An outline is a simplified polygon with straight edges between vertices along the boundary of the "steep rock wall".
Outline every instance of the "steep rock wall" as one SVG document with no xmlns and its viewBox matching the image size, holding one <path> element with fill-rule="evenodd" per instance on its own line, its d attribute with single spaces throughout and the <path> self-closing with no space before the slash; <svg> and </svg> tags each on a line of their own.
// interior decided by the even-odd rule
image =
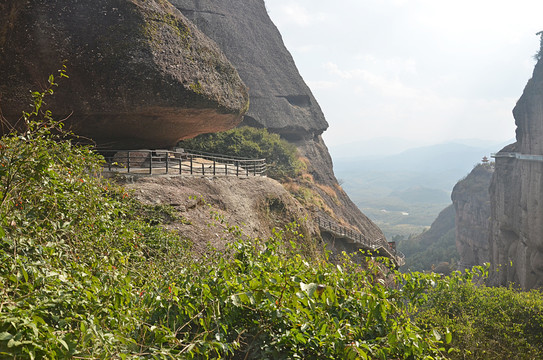
<svg viewBox="0 0 543 360">
<path fill-rule="evenodd" d="M 250 90 L 250 106 L 242 124 L 257 127 L 264 127 L 279 134 L 296 145 L 302 154 L 308 161 L 308 169 L 316 185 L 313 190 L 319 193 L 333 213 L 333 217 L 347 225 L 352 225 L 372 239 L 383 243 L 386 241 L 382 231 L 362 213 L 339 186 L 333 172 L 332 161 L 321 135 L 329 127 L 315 98 L 299 73 L 292 57 L 283 42 L 279 32 L 269 17 L 263 0 L 226 0 L 222 1 L 202 0 L 169 0 L 173 4 L 206 34 L 218 44 L 235 67 Z"/>
<path fill-rule="evenodd" d="M 490 190 L 491 198 L 491 231 L 489 240 L 492 269 L 490 283 L 494 285 L 507 285 L 511 282 L 524 289 L 539 288 L 543 286 L 543 162 L 524 160 L 511 157 L 501 157 L 496 158 L 495 172 Z M 503 149 L 501 153 L 516 153 L 528 155 L 543 155 L 543 64 L 540 60 L 513 111 L 517 127 L 516 134 L 516 142 Z"/>
<path fill-rule="evenodd" d="M 2 116 L 13 124 L 31 101 L 28 90 L 42 90 L 48 77 L 65 62 L 70 79 L 62 83 L 54 97 L 48 100 L 48 104 L 58 116 L 70 116 L 68 122 L 75 132 L 91 138 L 102 145 L 131 148 L 173 146 L 179 139 L 196 136 L 201 133 L 225 130 L 237 126 L 248 106 L 248 92 L 237 72 L 216 44 L 201 32 L 167 1 L 153 0 L 7 0 L 0 3 L 0 107 Z"/>
<path fill-rule="evenodd" d="M 490 204 L 489 187 L 494 171 L 494 167 L 489 164 L 479 164 L 472 170 L 468 176 L 456 184 L 451 195 L 456 215 L 455 225 L 456 229 L 456 246 L 460 257 L 458 269 L 461 270 L 486 263 L 490 261 L 488 240 L 490 225 Z"/>
<path fill-rule="evenodd" d="M 221 1 L 205 0 L 169 0 L 188 18 L 219 45 L 231 62 L 235 65 L 243 80 L 250 89 L 250 107 L 244 119 L 247 125 L 264 127 L 289 138 L 311 137 L 315 134 L 321 134 L 328 126 L 320 107 L 299 73 L 292 57 L 284 45 L 279 32 L 268 16 L 263 0 L 225 0 Z"/>
</svg>

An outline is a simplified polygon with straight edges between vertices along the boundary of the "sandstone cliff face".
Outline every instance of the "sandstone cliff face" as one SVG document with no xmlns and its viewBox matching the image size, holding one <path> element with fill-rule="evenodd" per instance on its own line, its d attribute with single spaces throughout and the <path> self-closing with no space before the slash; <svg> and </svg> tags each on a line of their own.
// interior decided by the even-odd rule
<svg viewBox="0 0 543 360">
<path fill-rule="evenodd" d="M 491 188 L 491 219 L 490 252 L 492 270 L 500 270 L 492 272 L 490 282 L 494 285 L 507 285 L 512 282 L 525 289 L 539 288 L 543 286 L 543 162 L 506 157 L 497 157 Z M 504 148 L 501 153 L 512 152 L 531 155 L 543 155 L 543 64 L 540 60 L 535 68 L 533 76 L 529 81 L 513 112 L 517 126 L 516 135 L 517 142 Z"/>
<path fill-rule="evenodd" d="M 265 127 L 286 137 L 297 138 L 321 134 L 328 126 L 320 107 L 300 75 L 289 52 L 285 47 L 279 32 L 268 16 L 263 0 L 225 0 L 221 1 L 205 0 L 169 0 L 173 4 L 207 35 L 217 42 L 231 62 L 235 65 L 243 80 L 250 89 L 250 108 L 244 119 L 247 125 Z"/>
<path fill-rule="evenodd" d="M 7 0 L 0 3 L 0 107 L 2 115 L 13 124 L 30 102 L 29 91 L 43 88 L 49 74 L 54 73 L 65 62 L 70 79 L 64 82 L 48 105 L 59 115 L 70 116 L 69 123 L 77 133 L 90 137 L 100 144 L 127 148 L 172 146 L 180 139 L 208 132 L 225 130 L 238 125 L 248 105 L 248 92 L 237 72 L 214 42 L 204 35 L 167 1 L 145 0 Z"/>
<path fill-rule="evenodd" d="M 316 100 L 300 75 L 290 54 L 286 48 L 279 32 L 268 16 L 263 0 L 226 0 L 222 1 L 204 0 L 171 0 L 171 3 L 190 19 L 195 25 L 218 44 L 239 72 L 240 76 L 250 89 L 250 106 L 243 123 L 250 126 L 266 128 L 282 136 L 296 145 L 304 157 L 308 159 L 308 169 L 317 185 L 313 190 L 319 193 L 333 213 L 336 219 L 352 225 L 375 241 L 386 242 L 382 231 L 362 213 L 339 186 L 333 172 L 332 161 L 321 135 L 328 125 Z M 323 186 L 329 190 L 324 192 Z M 331 197 L 330 188 L 334 193 Z"/>
<path fill-rule="evenodd" d="M 455 222 L 456 230 L 456 245 L 460 258 L 458 266 L 458 270 L 462 270 L 489 262 L 489 249 L 488 240 L 490 225 L 490 199 L 488 191 L 494 170 L 493 166 L 480 164 L 475 167 L 466 178 L 458 182 L 455 186 L 451 196 L 455 210 L 456 218 Z"/>
</svg>

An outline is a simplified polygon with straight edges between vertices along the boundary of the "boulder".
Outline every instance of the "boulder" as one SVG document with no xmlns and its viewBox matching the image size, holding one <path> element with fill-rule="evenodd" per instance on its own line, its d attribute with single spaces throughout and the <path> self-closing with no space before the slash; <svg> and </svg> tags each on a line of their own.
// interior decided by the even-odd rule
<svg viewBox="0 0 543 360">
<path fill-rule="evenodd" d="M 282 41 L 281 35 L 269 17 L 263 0 L 226 0 L 222 1 L 206 0 L 169 0 L 173 4 L 207 35 L 215 41 L 238 70 L 241 77 L 250 90 L 250 107 L 244 118 L 244 124 L 256 127 L 264 127 L 289 139 L 311 138 L 315 135 L 320 135 L 328 126 L 319 105 L 297 70 L 294 60 Z"/>
<path fill-rule="evenodd" d="M 248 91 L 237 72 L 216 44 L 200 31 L 166 0 L 7 0 L 0 3 L 0 107 L 3 117 L 14 124 L 31 101 L 29 90 L 40 90 L 46 87 L 48 76 L 65 64 L 70 78 L 61 83 L 54 97 L 48 98 L 47 105 L 56 115 L 66 117 L 67 124 L 77 133 L 92 139 L 100 145 L 117 148 L 166 147 L 174 145 L 178 140 L 209 132 L 221 131 L 237 126 L 248 107 Z"/>
</svg>

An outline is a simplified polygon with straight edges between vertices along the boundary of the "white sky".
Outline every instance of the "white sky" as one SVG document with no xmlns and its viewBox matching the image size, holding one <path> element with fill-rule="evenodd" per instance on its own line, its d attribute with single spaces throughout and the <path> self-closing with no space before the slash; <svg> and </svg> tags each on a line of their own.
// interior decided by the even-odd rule
<svg viewBox="0 0 543 360">
<path fill-rule="evenodd" d="M 300 72 L 316 97 L 330 125 L 324 136 L 326 144 L 333 145 L 383 137 L 393 137 L 418 141 L 423 144 L 470 138 L 503 141 L 513 138 L 515 128 L 512 110 L 535 66 L 533 56 L 539 48 L 539 38 L 534 34 L 543 29 L 543 1 L 536 0 L 265 0 L 270 15 L 282 34 L 285 44 L 292 54 Z"/>
</svg>

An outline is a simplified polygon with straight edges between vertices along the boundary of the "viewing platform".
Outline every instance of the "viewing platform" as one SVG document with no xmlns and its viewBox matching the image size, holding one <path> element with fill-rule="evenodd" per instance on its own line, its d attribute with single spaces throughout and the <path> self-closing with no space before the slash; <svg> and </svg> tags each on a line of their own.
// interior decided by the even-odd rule
<svg viewBox="0 0 543 360">
<path fill-rule="evenodd" d="M 105 158 L 104 170 L 109 172 L 140 175 L 214 176 L 235 176 L 239 177 L 260 176 L 266 176 L 266 160 L 227 156 L 182 149 L 168 150 L 96 150 Z"/>
</svg>

